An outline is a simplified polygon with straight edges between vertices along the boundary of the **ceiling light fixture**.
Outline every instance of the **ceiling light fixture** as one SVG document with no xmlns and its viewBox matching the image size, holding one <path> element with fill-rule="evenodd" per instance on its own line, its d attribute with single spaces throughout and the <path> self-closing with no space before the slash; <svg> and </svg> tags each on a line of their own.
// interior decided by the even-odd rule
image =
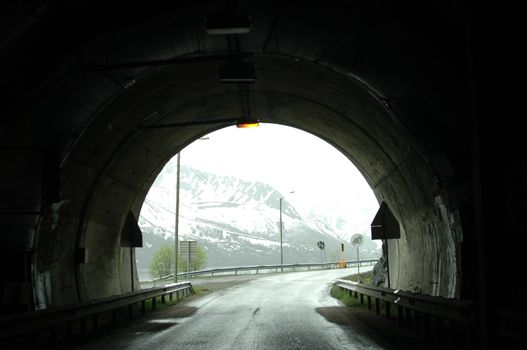
<svg viewBox="0 0 527 350">
<path fill-rule="evenodd" d="M 251 24 L 251 19 L 249 15 L 218 15 L 205 18 L 205 30 L 207 34 L 212 35 L 222 35 L 241 34 L 245 34 L 250 33 L 252 25 Z"/>
<path fill-rule="evenodd" d="M 259 120 L 254 118 L 245 118 L 238 120 L 236 126 L 238 128 L 254 128 L 259 127 Z"/>
</svg>

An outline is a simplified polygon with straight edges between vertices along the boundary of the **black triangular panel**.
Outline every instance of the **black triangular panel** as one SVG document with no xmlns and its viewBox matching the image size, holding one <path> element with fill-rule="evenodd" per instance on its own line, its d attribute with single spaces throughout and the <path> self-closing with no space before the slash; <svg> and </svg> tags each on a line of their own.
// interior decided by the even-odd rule
<svg viewBox="0 0 527 350">
<path fill-rule="evenodd" d="M 386 202 L 383 201 L 380 206 L 380 207 L 371 224 L 371 232 L 373 240 L 378 239 L 396 239 L 400 238 L 400 230 L 399 223 L 389 208 Z"/>
</svg>

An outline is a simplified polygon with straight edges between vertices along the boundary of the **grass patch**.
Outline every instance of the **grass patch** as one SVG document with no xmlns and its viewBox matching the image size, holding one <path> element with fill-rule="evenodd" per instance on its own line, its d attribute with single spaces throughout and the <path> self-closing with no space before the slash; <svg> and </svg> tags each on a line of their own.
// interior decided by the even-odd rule
<svg viewBox="0 0 527 350">
<path fill-rule="evenodd" d="M 193 286 L 193 288 L 195 292 L 196 295 L 204 295 L 210 293 L 211 291 L 208 287 L 202 286 Z"/>
<path fill-rule="evenodd" d="M 337 286 L 333 286 L 330 291 L 330 295 L 335 298 L 339 300 L 344 304 L 347 306 L 354 307 L 362 307 L 361 303 L 359 298 L 356 298 L 349 294 L 347 290 L 341 289 L 341 288 Z"/>
<path fill-rule="evenodd" d="M 337 286 L 333 286 L 330 290 L 330 295 L 335 298 L 339 300 L 347 306 L 352 307 L 368 308 L 367 300 L 367 296 L 363 296 L 363 305 L 360 300 L 360 293 L 355 298 L 355 293 L 351 293 L 347 290 L 341 288 Z M 360 275 L 360 281 L 365 284 L 371 284 L 373 277 L 373 270 L 368 272 L 362 273 Z M 386 303 L 381 300 L 379 306 L 379 314 L 384 317 L 386 314 Z M 390 313 L 392 317 L 398 316 L 398 310 L 396 305 L 392 303 L 389 304 L 390 309 Z M 352 281 L 357 282 L 357 274 L 353 274 L 342 278 L 343 279 Z M 372 309 L 375 310 L 375 298 L 371 298 Z"/>
<path fill-rule="evenodd" d="M 360 296 L 355 297 L 349 294 L 349 292 L 337 286 L 333 286 L 330 290 L 330 295 L 335 298 L 339 300 L 347 306 L 354 307 L 360 307 L 367 308 L 366 299 L 366 295 L 364 298 L 364 304 L 361 304 L 360 300 Z M 367 271 L 369 272 L 360 273 L 360 281 L 365 284 L 371 284 L 373 277 L 373 271 Z M 353 274 L 342 278 L 343 279 L 352 281 L 356 282 L 359 280 L 357 274 Z"/>
<path fill-rule="evenodd" d="M 366 284 L 372 284 L 373 276 L 373 271 L 370 271 L 366 272 L 360 273 L 360 281 Z M 343 279 L 352 281 L 356 282 L 358 281 L 357 274 L 353 274 L 342 278 Z"/>
</svg>

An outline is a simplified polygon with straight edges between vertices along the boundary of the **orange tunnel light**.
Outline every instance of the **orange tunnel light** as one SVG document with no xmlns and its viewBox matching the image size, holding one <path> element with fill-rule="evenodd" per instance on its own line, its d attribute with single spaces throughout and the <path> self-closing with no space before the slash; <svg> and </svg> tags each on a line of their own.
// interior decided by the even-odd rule
<svg viewBox="0 0 527 350">
<path fill-rule="evenodd" d="M 255 119 L 242 119 L 244 120 L 239 120 L 236 125 L 237 128 L 254 128 L 259 127 L 259 120 Z"/>
</svg>

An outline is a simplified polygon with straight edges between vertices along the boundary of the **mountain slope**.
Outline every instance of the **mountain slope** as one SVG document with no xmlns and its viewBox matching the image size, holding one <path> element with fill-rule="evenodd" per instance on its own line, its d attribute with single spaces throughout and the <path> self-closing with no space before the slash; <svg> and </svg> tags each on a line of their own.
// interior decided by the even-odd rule
<svg viewBox="0 0 527 350">
<path fill-rule="evenodd" d="M 181 170 L 179 233 L 179 240 L 195 240 L 206 250 L 208 267 L 280 263 L 280 233 L 279 226 L 281 194 L 271 186 L 260 182 L 254 182 L 226 176 L 219 176 L 183 166 Z M 341 243 L 347 243 L 343 258 L 356 259 L 356 252 L 341 236 L 348 236 L 341 233 L 334 227 L 334 223 L 342 223 L 343 219 L 338 217 L 331 217 L 330 213 L 306 216 L 301 214 L 286 200 L 282 198 L 282 227 L 284 263 L 309 262 L 321 262 L 322 255 L 316 243 L 321 240 L 326 243 L 327 260 L 337 260 L 340 256 L 339 248 Z M 163 244 L 174 244 L 175 209 L 176 187 L 175 164 L 169 162 L 154 183 L 143 205 L 139 221 L 143 233 L 144 247 L 136 250 L 141 280 L 149 277 L 145 275 L 152 253 Z M 376 244 L 368 240 L 361 248 L 361 258 L 376 257 L 380 255 Z"/>
</svg>

